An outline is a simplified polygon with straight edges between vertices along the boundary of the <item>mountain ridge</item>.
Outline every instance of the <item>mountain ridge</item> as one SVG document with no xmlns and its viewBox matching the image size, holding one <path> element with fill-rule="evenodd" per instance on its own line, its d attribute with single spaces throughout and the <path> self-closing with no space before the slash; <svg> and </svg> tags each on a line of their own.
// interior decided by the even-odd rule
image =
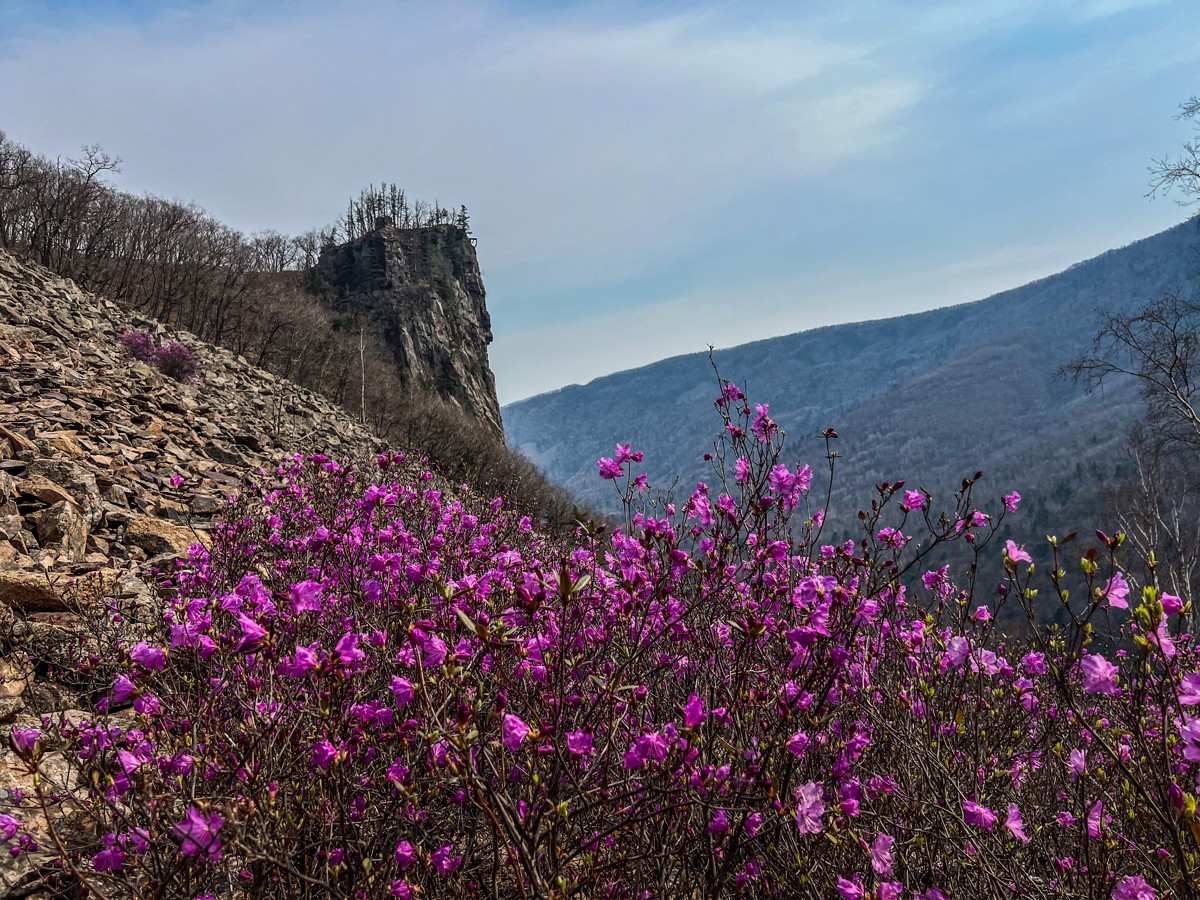
<svg viewBox="0 0 1200 900">
<path fill-rule="evenodd" d="M 747 385 L 754 402 L 770 402 L 772 416 L 791 433 L 809 464 L 825 453 L 815 436 L 828 425 L 839 430 L 845 488 L 836 499 L 846 506 L 881 479 L 910 478 L 945 490 L 979 468 L 1023 483 L 992 486 L 1036 494 L 1047 488 L 1038 519 L 1059 515 L 1096 522 L 1102 511 L 1075 477 L 1108 480 L 1119 476 L 1124 431 L 1141 412 L 1134 385 L 1115 382 L 1095 395 L 1054 377 L 1056 370 L 1088 348 L 1101 310 L 1130 311 L 1167 290 L 1185 291 L 1197 288 L 1198 219 L 1190 219 L 1166 231 L 1099 254 L 1051 275 L 985 298 L 898 317 L 827 326 L 712 351 L 711 357 L 723 376 Z M 652 481 L 668 485 L 676 475 L 685 485 L 706 475 L 700 455 L 683 450 L 708 445 L 717 419 L 705 411 L 717 388 L 707 352 L 673 357 L 510 404 L 502 409 L 509 443 L 534 461 L 552 480 L 602 508 L 614 509 L 615 492 L 595 476 L 594 459 L 611 453 L 615 441 L 632 441 L 645 452 Z M 1046 466 L 1056 434 L 1059 455 L 1082 468 L 1065 474 Z M 1069 416 L 1069 429 L 1053 423 L 1060 413 Z M 1011 449 L 1000 455 L 993 444 L 1003 440 Z M 1013 426 L 1006 432 L 996 426 L 1006 418 Z M 956 428 L 936 419 L 951 417 Z"/>
</svg>

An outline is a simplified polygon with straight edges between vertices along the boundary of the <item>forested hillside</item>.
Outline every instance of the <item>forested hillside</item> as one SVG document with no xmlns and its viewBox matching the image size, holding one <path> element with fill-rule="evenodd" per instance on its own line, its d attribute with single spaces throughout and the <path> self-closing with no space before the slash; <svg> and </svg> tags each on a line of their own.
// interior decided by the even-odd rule
<svg viewBox="0 0 1200 900">
<path fill-rule="evenodd" d="M 1194 219 L 1165 232 L 1076 265 L 1059 274 L 977 302 L 891 319 L 829 327 L 716 351 L 673 358 L 509 405 L 503 411 L 508 441 L 576 495 L 605 508 L 615 508 L 616 492 L 596 475 L 595 461 L 620 441 L 645 452 L 651 483 L 667 488 L 677 477 L 683 490 L 705 477 L 709 468 L 695 448 L 709 443 L 720 422 L 711 413 L 715 363 L 721 375 L 747 385 L 757 402 L 769 402 L 770 414 L 789 434 L 789 456 L 821 469 L 825 450 L 819 435 L 827 426 L 837 430 L 838 476 L 830 515 L 839 528 L 851 520 L 877 482 L 902 479 L 947 498 L 963 478 L 983 469 L 988 493 L 1016 489 L 1030 499 L 1017 527 L 1027 537 L 1103 525 L 1102 487 L 1130 467 L 1125 447 L 1128 429 L 1143 409 L 1132 380 L 1112 379 L 1092 395 L 1056 372 L 1089 348 L 1104 311 L 1129 312 L 1167 291 L 1190 292 L 1196 288 L 1200 232 Z"/>
</svg>

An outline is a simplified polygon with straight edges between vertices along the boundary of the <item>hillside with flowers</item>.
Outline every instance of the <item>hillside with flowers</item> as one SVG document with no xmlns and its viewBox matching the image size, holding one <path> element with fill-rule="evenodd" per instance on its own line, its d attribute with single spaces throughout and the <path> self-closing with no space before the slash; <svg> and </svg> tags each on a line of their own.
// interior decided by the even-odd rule
<svg viewBox="0 0 1200 900">
<path fill-rule="evenodd" d="M 1007 897 L 1143 900 L 1200 895 L 1200 660 L 1191 605 L 1163 589 L 1119 533 L 1052 540 L 1052 566 L 1033 566 L 1030 548 L 1001 535 L 1023 513 L 1021 497 L 968 479 L 954 495 L 884 482 L 865 497 L 855 540 L 831 540 L 824 521 L 834 434 L 799 463 L 769 405 L 731 380 L 713 378 L 705 440 L 692 448 L 706 472 L 672 504 L 656 498 L 650 454 L 623 441 L 597 461 L 595 478 L 623 496 L 618 525 L 584 524 L 572 535 L 542 533 L 502 496 L 444 482 L 420 456 L 389 450 L 355 460 L 319 452 L 287 453 L 232 493 L 206 538 L 153 573 L 154 590 L 131 597 L 84 578 L 65 596 L 78 640 L 11 648 L 74 704 L 21 713 L 8 731 L 0 814 L 8 897 L 193 898 L 553 898 L 796 897 L 889 900 Z M 1005 574 L 998 588 L 975 586 L 971 573 L 989 559 Z M 996 625 L 1007 608 L 1029 625 L 1020 639 Z M 1059 608 L 1059 626 L 1041 626 L 1043 608 Z"/>
</svg>

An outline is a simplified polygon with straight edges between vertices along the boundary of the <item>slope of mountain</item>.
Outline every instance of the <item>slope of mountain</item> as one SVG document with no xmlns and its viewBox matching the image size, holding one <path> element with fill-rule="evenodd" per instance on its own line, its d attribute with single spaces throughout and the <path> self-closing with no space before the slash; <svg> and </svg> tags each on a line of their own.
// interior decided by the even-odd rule
<svg viewBox="0 0 1200 900">
<path fill-rule="evenodd" d="M 1098 488 L 1128 465 L 1123 452 L 1124 434 L 1142 408 L 1133 383 L 1115 381 L 1089 396 L 1077 385 L 1055 378 L 1056 368 L 1080 355 L 1090 344 L 1103 310 L 1129 311 L 1169 290 L 1188 293 L 1199 285 L 1200 220 L 1191 220 L 1157 235 L 1075 265 L 1061 273 L 980 301 L 891 319 L 827 327 L 716 351 L 712 358 L 722 375 L 746 386 L 753 402 L 769 402 L 771 414 L 789 434 L 791 453 L 820 472 L 824 447 L 818 433 L 830 426 L 838 430 L 839 472 L 831 513 L 843 521 L 867 501 L 871 484 L 903 478 L 947 498 L 963 477 L 984 469 L 988 494 L 1016 488 L 1029 498 L 1023 519 L 1029 529 L 1087 527 L 1099 519 Z M 707 354 L 696 352 L 511 404 L 502 411 L 508 441 L 579 497 L 602 508 L 614 509 L 617 492 L 596 476 L 595 460 L 621 440 L 644 451 L 651 481 L 664 488 L 677 478 L 684 488 L 707 475 L 702 455 L 720 426 L 711 406 L 718 384 Z"/>
</svg>

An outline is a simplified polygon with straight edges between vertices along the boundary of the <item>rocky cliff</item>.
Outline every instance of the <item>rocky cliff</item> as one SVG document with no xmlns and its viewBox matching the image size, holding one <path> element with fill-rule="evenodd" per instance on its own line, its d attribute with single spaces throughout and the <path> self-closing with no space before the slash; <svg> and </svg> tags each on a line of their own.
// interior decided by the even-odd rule
<svg viewBox="0 0 1200 900">
<path fill-rule="evenodd" d="M 490 316 L 486 310 L 484 288 L 472 239 L 464 229 L 452 224 L 400 230 L 387 218 L 380 219 L 375 230 L 347 244 L 325 248 L 310 278 L 311 289 L 347 320 L 347 325 L 364 324 L 384 340 L 404 383 L 435 392 L 487 424 L 498 435 L 503 433 L 493 374 L 488 363 L 487 348 L 492 339 Z"/>
</svg>

